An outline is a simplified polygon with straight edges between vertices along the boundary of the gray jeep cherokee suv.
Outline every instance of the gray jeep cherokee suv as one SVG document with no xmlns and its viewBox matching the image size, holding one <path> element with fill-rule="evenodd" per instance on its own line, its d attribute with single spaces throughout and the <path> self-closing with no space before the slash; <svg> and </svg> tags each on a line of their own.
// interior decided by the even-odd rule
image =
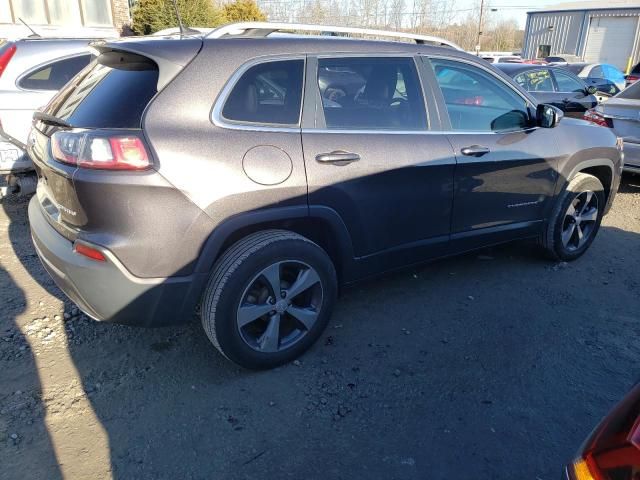
<svg viewBox="0 0 640 480">
<path fill-rule="evenodd" d="M 574 260 L 590 246 L 617 190 L 622 164 L 620 145 L 610 130 L 563 117 L 557 109 L 539 104 L 509 78 L 480 59 L 448 47 L 398 42 L 292 35 L 266 36 L 272 30 L 238 26 L 203 36 L 128 39 L 97 44 L 97 59 L 68 84 L 37 117 L 27 146 L 39 178 L 37 191 L 28 208 L 34 244 L 44 265 L 61 289 L 93 319 L 149 326 L 187 321 L 197 311 L 210 341 L 228 358 L 248 368 L 268 368 L 294 359 L 314 343 L 328 323 L 340 285 L 411 264 L 517 239 L 537 238 L 555 259 Z"/>
</svg>

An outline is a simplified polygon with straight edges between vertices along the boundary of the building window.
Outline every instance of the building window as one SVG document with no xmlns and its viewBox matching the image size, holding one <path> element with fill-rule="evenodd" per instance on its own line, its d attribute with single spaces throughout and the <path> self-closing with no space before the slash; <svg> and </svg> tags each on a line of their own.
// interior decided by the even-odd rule
<svg viewBox="0 0 640 480">
<path fill-rule="evenodd" d="M 112 9 L 111 0 L 0 0 L 0 24 L 19 24 L 20 18 L 30 25 L 82 26 L 91 27 L 104 27 L 113 25 Z"/>
<path fill-rule="evenodd" d="M 7 23 L 12 23 L 11 9 L 10 8 L 8 1 L 6 1 L 0 0 L 0 24 Z"/>
<path fill-rule="evenodd" d="M 85 26 L 108 26 L 112 25 L 111 8 L 110 0 L 82 0 L 82 5 L 84 17 Z"/>
<path fill-rule="evenodd" d="M 539 45 L 538 48 L 537 54 L 537 58 L 541 58 L 543 59 L 551 55 L 551 46 L 549 45 Z"/>
<path fill-rule="evenodd" d="M 77 3 L 69 0 L 48 0 L 48 5 L 50 20 L 51 25 L 81 25 L 81 20 L 79 6 Z"/>
<path fill-rule="evenodd" d="M 13 7 L 14 17 L 18 22 L 20 18 L 28 24 L 47 24 L 48 22 L 43 0 L 11 0 Z"/>
</svg>

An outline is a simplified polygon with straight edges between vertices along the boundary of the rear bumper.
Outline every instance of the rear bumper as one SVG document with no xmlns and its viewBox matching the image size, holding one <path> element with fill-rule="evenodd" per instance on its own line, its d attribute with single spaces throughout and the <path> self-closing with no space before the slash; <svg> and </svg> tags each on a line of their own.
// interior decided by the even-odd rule
<svg viewBox="0 0 640 480">
<path fill-rule="evenodd" d="M 33 197 L 29 204 L 29 218 L 33 243 L 45 269 L 59 287 L 82 311 L 95 320 L 142 326 L 160 326 L 187 322 L 192 316 L 207 278 L 205 274 L 181 277 L 155 278 L 141 278 L 131 275 L 107 249 L 102 250 L 107 260 L 103 262 L 91 260 L 73 251 L 73 243 L 58 233 L 48 222 L 40 208 L 37 197 Z"/>
<path fill-rule="evenodd" d="M 624 171 L 640 173 L 640 144 L 636 143 L 628 142 L 624 142 L 624 159 L 625 157 Z"/>
</svg>

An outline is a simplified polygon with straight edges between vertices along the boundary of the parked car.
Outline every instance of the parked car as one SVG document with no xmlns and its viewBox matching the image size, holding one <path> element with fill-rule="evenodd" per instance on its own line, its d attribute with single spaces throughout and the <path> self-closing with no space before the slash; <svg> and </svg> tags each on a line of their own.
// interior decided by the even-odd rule
<svg viewBox="0 0 640 480">
<path fill-rule="evenodd" d="M 497 64 L 508 63 L 522 63 L 522 59 L 520 56 L 510 55 L 499 55 L 501 56 L 494 55 L 489 56 L 483 56 L 482 58 L 488 62 Z"/>
<path fill-rule="evenodd" d="M 624 141 L 624 169 L 629 172 L 640 173 L 640 82 L 636 82 L 628 88 L 597 107 L 586 112 L 584 118 L 592 123 L 612 129 L 614 133 Z"/>
<path fill-rule="evenodd" d="M 629 73 L 629 74 L 625 76 L 626 85 L 627 87 L 632 84 L 640 80 L 640 63 L 637 63 L 632 69 Z"/>
<path fill-rule="evenodd" d="M 579 118 L 583 117 L 585 111 L 596 106 L 597 102 L 595 95 L 596 91 L 595 87 L 589 87 L 578 77 L 563 69 L 549 66 L 541 66 L 522 64 L 501 64 L 495 66 L 511 77 L 516 83 L 529 92 L 540 102 L 553 105 L 563 110 L 566 115 Z"/>
<path fill-rule="evenodd" d="M 313 30 L 309 25 L 252 23 L 223 26 L 207 35 L 124 39 L 96 44 L 97 61 L 68 84 L 36 118 L 27 149 L 39 176 L 38 189 L 28 208 L 33 241 L 44 266 L 63 291 L 90 317 L 99 320 L 150 326 L 188 321 L 197 310 L 210 341 L 228 358 L 247 368 L 270 368 L 296 358 L 318 339 L 330 319 L 339 286 L 415 263 L 517 239 L 538 238 L 552 259 L 575 260 L 589 248 L 615 195 L 620 178 L 621 154 L 615 136 L 608 130 L 563 117 L 560 109 L 539 103 L 505 75 L 476 57 L 447 46 L 441 38 L 410 36 L 420 44 L 323 36 L 268 37 L 276 29 Z M 334 72 L 365 83 L 325 102 L 318 72 Z M 386 36 L 405 37 L 400 32 L 380 32 Z M 277 84 L 277 93 L 261 86 Z"/>
<path fill-rule="evenodd" d="M 640 382 L 631 391 L 600 423 L 589 436 L 580 449 L 574 461 L 565 468 L 565 480 L 637 480 L 640 476 Z"/>
<path fill-rule="evenodd" d="M 46 105 L 60 88 L 90 62 L 91 54 L 88 49 L 89 39 L 53 38 L 42 38 L 38 37 L 9 41 L 0 39 L 0 124 L 8 136 L 12 137 L 18 141 L 14 143 L 0 137 L 0 175 L 12 175 L 9 181 L 11 188 L 27 190 L 35 188 L 35 178 L 24 177 L 24 173 L 33 171 L 33 165 L 17 143 L 26 143 L 35 110 Z"/>
<path fill-rule="evenodd" d="M 590 86 L 595 86 L 601 92 L 613 95 L 624 89 L 626 85 L 624 73 L 612 65 L 606 64 L 571 63 L 562 66 L 581 78 Z"/>
</svg>

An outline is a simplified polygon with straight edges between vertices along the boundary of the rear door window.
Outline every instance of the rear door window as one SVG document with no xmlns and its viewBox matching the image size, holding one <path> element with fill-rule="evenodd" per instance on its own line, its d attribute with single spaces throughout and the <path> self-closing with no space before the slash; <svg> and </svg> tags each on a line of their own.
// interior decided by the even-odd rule
<svg viewBox="0 0 640 480">
<path fill-rule="evenodd" d="M 552 78 L 548 69 L 536 69 L 530 71 L 524 72 L 516 76 L 514 79 L 517 83 L 527 91 L 536 92 L 550 92 L 554 91 Z"/>
<path fill-rule="evenodd" d="M 529 126 L 529 115 L 527 101 L 513 89 L 493 75 L 483 69 L 466 63 L 434 58 L 431 62 L 447 108 L 452 129 L 458 131 L 510 131 L 523 129 Z"/>
<path fill-rule="evenodd" d="M 222 114 L 224 119 L 236 122 L 286 125 L 298 125 L 300 117 L 304 71 L 304 59 L 266 62 L 253 66 L 245 72 L 234 86 L 223 107 Z"/>
<path fill-rule="evenodd" d="M 359 58 L 348 57 L 344 58 L 321 58 L 318 62 L 318 85 L 322 99 L 322 105 L 327 128 L 350 129 L 408 130 L 423 130 L 427 128 L 425 106 L 417 71 L 413 58 L 363 57 Z"/>
<path fill-rule="evenodd" d="M 554 70 L 554 74 L 558 90 L 558 92 L 576 92 L 576 93 L 585 91 L 585 86 L 577 79 L 567 73 L 562 72 L 558 70 Z"/>
<path fill-rule="evenodd" d="M 39 90 L 56 91 L 60 89 L 76 75 L 81 70 L 89 64 L 91 59 L 91 55 L 85 54 L 52 62 L 33 71 L 20 79 L 17 85 L 21 88 L 29 90 Z"/>
<path fill-rule="evenodd" d="M 66 85 L 49 105 L 47 112 L 61 118 L 74 126 L 90 128 L 140 128 L 142 115 L 147 105 L 157 92 L 158 70 L 156 64 L 145 58 L 136 55 L 117 53 L 118 61 L 111 61 L 110 55 L 101 55 L 91 68 L 87 69 L 72 82 Z"/>
</svg>

